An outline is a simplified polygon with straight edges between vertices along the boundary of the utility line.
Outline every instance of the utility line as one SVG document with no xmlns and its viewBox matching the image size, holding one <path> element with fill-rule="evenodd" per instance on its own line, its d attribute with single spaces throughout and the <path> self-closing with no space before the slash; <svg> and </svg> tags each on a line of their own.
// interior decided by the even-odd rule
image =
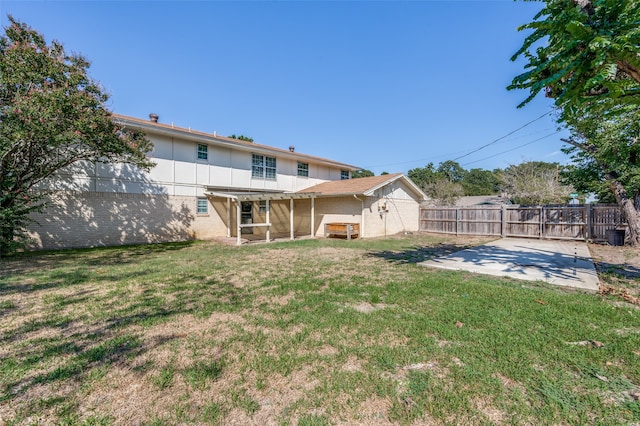
<svg viewBox="0 0 640 426">
<path fill-rule="evenodd" d="M 541 119 L 553 111 L 548 111 L 537 118 L 510 132 L 505 135 L 486 144 L 466 154 L 453 159 L 452 161 L 456 161 L 462 158 L 466 157 L 483 149 L 500 141 L 535 122 Z"/>
<path fill-rule="evenodd" d="M 453 161 L 460 159 L 479 151 L 491 145 L 503 140 L 509 136 L 519 131 L 533 123 L 541 119 L 553 111 L 549 111 L 529 122 L 499 138 L 474 150 L 456 158 Z M 415 163 L 423 161 L 434 160 L 432 159 L 443 158 L 451 156 L 453 154 L 446 154 L 437 156 L 423 159 L 417 159 L 394 163 L 390 163 L 377 165 L 370 165 L 366 167 L 372 168 L 392 166 Z M 516 139 L 525 137 L 528 135 L 524 135 L 513 139 Z M 535 132 L 531 134 L 539 133 L 540 132 Z M 464 151 L 457 151 L 460 152 L 466 152 Z M 537 141 L 541 139 L 536 139 Z"/>
<path fill-rule="evenodd" d="M 556 131 L 556 132 L 546 135 L 534 140 L 505 151 L 477 160 L 463 164 L 462 166 L 466 166 L 472 164 L 489 159 L 518 149 L 523 147 L 534 143 L 557 134 L 561 132 L 560 131 Z"/>
</svg>

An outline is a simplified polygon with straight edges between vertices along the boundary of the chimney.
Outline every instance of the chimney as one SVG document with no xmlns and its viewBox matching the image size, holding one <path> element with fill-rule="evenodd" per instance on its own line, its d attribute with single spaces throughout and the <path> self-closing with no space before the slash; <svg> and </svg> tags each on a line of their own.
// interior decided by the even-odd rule
<svg viewBox="0 0 640 426">
<path fill-rule="evenodd" d="M 290 152 L 294 152 L 295 151 L 295 147 L 293 146 L 289 146 L 289 150 Z"/>
<path fill-rule="evenodd" d="M 153 113 L 149 114 L 149 116 L 150 122 L 156 123 L 158 122 L 159 116 L 157 114 Z"/>
</svg>

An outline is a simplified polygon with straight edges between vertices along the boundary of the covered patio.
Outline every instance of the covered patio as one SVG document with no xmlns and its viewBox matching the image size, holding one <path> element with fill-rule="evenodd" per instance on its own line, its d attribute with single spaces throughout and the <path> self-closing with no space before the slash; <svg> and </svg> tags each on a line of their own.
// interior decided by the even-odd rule
<svg viewBox="0 0 640 426">
<path fill-rule="evenodd" d="M 247 231 L 251 231 L 251 235 L 256 236 L 252 230 L 257 229 L 264 232 L 264 241 L 268 242 L 273 240 L 272 228 L 278 228 L 280 235 L 285 227 L 288 232 L 288 238 L 291 240 L 295 239 L 297 229 L 308 227 L 308 237 L 315 238 L 315 198 L 320 194 L 314 193 L 259 192 L 231 192 L 219 191 L 209 187 L 205 192 L 208 199 L 214 204 L 214 208 L 222 202 L 224 212 L 220 216 L 225 219 L 227 238 L 231 238 L 234 230 L 237 245 L 242 245 L 243 235 L 247 237 Z M 305 209 L 301 206 L 296 210 L 296 203 L 300 200 L 309 200 L 309 208 Z M 274 217 L 273 210 L 274 204 L 280 207 L 277 218 L 277 223 L 273 222 Z M 259 206 L 257 214 L 252 213 L 256 202 Z M 249 204 L 251 209 L 250 213 L 242 212 Z M 283 218 L 284 213 L 288 213 L 288 225 Z M 254 221 L 255 216 L 260 220 Z M 259 238 L 250 238 L 256 240 Z"/>
</svg>

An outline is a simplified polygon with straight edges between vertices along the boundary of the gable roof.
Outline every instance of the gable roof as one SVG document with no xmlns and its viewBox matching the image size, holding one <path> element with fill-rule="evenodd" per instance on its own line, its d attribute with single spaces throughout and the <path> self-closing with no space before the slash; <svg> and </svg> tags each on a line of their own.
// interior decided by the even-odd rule
<svg viewBox="0 0 640 426">
<path fill-rule="evenodd" d="M 186 128 L 176 126 L 137 118 L 113 113 L 112 116 L 115 122 L 124 126 L 129 126 L 150 134 L 159 134 L 189 140 L 200 143 L 226 147 L 258 154 L 275 155 L 282 158 L 290 158 L 298 161 L 331 166 L 340 168 L 344 170 L 354 171 L 362 169 L 356 166 L 320 157 L 300 153 L 293 151 L 222 136 L 220 136 L 215 133 L 211 134 Z"/>
<path fill-rule="evenodd" d="M 345 196 L 356 195 L 373 196 L 376 190 L 399 180 L 405 183 L 408 188 L 415 194 L 420 201 L 426 200 L 428 198 L 420 188 L 402 173 L 384 175 L 325 182 L 299 191 L 296 193 L 317 193 L 320 197 L 331 196 Z"/>
</svg>

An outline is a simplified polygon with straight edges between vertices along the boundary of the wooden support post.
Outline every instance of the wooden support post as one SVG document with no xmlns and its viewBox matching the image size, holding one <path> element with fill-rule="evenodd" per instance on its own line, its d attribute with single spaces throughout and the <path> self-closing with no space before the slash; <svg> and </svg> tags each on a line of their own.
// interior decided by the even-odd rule
<svg viewBox="0 0 640 426">
<path fill-rule="evenodd" d="M 315 198 L 312 197 L 311 200 L 311 238 L 315 238 Z"/>
<path fill-rule="evenodd" d="M 539 227 L 539 239 L 543 239 L 544 235 L 544 230 L 545 226 L 544 221 L 545 223 L 545 210 L 543 206 L 540 207 L 539 222 L 540 220 Z"/>
<path fill-rule="evenodd" d="M 290 200 L 290 240 L 294 240 L 294 201 L 292 197 Z"/>
<path fill-rule="evenodd" d="M 507 207 L 506 205 L 502 205 L 501 210 L 501 236 L 503 239 L 506 235 L 506 227 L 507 211 Z"/>
<path fill-rule="evenodd" d="M 230 238 L 231 236 L 231 199 L 229 198 L 227 198 L 227 206 L 226 210 L 227 216 L 227 238 Z"/>
<path fill-rule="evenodd" d="M 270 201 L 268 198 L 265 203 L 266 203 L 266 223 L 268 224 L 272 223 L 270 221 Z M 266 229 L 266 242 L 269 242 L 270 240 L 270 225 L 268 225 Z"/>
<path fill-rule="evenodd" d="M 459 233 L 459 222 L 460 214 L 459 216 L 460 210 L 459 208 L 456 208 L 456 214 L 455 229 L 455 233 L 457 237 Z"/>
<path fill-rule="evenodd" d="M 236 209 L 237 219 L 236 217 L 237 225 L 237 244 L 238 246 L 242 244 L 241 237 L 241 202 L 238 200 L 236 200 Z"/>
</svg>

